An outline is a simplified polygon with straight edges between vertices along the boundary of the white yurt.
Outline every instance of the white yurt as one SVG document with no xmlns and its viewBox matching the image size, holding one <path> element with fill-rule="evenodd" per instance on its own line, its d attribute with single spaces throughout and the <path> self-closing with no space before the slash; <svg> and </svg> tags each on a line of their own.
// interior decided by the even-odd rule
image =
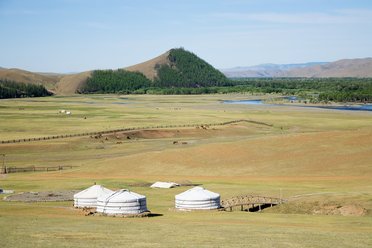
<svg viewBox="0 0 372 248">
<path fill-rule="evenodd" d="M 135 193 L 125 189 L 122 189 L 107 195 L 97 198 L 97 212 L 109 215 L 122 215 L 141 214 L 139 213 L 147 212 L 146 197 L 142 195 Z"/>
<path fill-rule="evenodd" d="M 74 206 L 78 208 L 85 208 L 83 207 L 95 208 L 97 204 L 97 198 L 104 195 L 109 194 L 111 194 L 113 191 L 104 187 L 100 185 L 94 185 L 74 195 Z"/>
<path fill-rule="evenodd" d="M 175 205 L 176 209 L 185 210 L 208 210 L 220 208 L 220 195 L 217 193 L 212 192 L 207 190 L 202 187 L 195 187 L 193 188 L 188 190 L 175 196 Z"/>
<path fill-rule="evenodd" d="M 173 188 L 179 186 L 179 184 L 172 182 L 156 182 L 149 187 L 154 188 Z"/>
</svg>

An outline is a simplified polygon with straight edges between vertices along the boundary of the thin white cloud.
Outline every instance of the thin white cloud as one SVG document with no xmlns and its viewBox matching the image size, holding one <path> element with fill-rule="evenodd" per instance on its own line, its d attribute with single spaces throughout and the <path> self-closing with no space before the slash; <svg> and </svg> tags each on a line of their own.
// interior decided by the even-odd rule
<svg viewBox="0 0 372 248">
<path fill-rule="evenodd" d="M 360 23 L 364 24 L 368 23 L 372 23 L 372 10 L 352 9 L 342 9 L 327 13 L 314 12 L 294 13 L 280 13 L 272 12 L 250 13 L 234 13 L 230 12 L 213 14 L 215 18 L 219 18 L 244 21 L 254 21 L 264 23 L 292 24 L 355 24 Z"/>
</svg>

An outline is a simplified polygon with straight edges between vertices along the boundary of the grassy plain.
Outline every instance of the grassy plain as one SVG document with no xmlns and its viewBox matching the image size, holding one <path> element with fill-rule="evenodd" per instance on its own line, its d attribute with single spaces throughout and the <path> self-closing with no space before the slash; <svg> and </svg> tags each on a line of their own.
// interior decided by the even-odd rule
<svg viewBox="0 0 372 248">
<path fill-rule="evenodd" d="M 111 135 L 99 139 L 84 137 L 14 144 L 0 144 L 0 153 L 5 153 L 7 166 L 43 166 L 66 165 L 78 166 L 71 170 L 43 173 L 25 173 L 0 175 L 0 188 L 12 189 L 16 192 L 83 189 L 96 182 L 112 189 L 127 188 L 147 196 L 149 209 L 159 216 L 140 219 L 128 219 L 93 216 L 85 216 L 71 207 L 72 202 L 30 203 L 0 201 L 0 247 L 227 247 L 372 247 L 372 114 L 368 112 L 358 112 L 287 107 L 236 105 L 224 104 L 219 100 L 244 99 L 255 97 L 246 95 L 158 96 L 134 96 L 94 95 L 89 96 L 54 97 L 10 100 L 1 100 L 0 105 L 0 140 L 36 137 L 133 127 L 169 124 L 210 123 L 239 119 L 248 119 L 272 124 L 273 127 L 247 123 L 204 129 L 179 129 Z M 220 193 L 222 198 L 251 193 L 277 197 L 280 193 L 290 202 L 258 213 L 239 212 L 189 212 L 183 213 L 172 211 L 174 195 L 189 188 L 185 187 L 166 190 L 147 188 L 140 184 L 161 181 L 189 181 L 202 184 L 208 189 Z M 365 209 L 364 216 L 357 216 L 352 210 L 347 217 L 322 211 L 332 206 Z M 71 116 L 58 114 L 62 108 L 73 112 Z M 173 145 L 174 140 L 187 142 L 187 145 Z"/>
</svg>

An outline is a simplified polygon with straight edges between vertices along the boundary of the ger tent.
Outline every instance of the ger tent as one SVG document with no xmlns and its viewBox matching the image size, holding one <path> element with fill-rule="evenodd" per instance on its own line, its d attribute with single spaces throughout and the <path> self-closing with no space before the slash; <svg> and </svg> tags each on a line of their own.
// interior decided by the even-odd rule
<svg viewBox="0 0 372 248">
<path fill-rule="evenodd" d="M 217 193 L 212 192 L 203 188 L 204 187 L 195 187 L 193 188 L 188 190 L 175 196 L 175 206 L 177 209 L 184 210 L 207 210 L 220 208 L 220 195 Z"/>
<path fill-rule="evenodd" d="M 94 185 L 74 195 L 74 206 L 78 208 L 85 208 L 83 207 L 95 208 L 97 204 L 97 198 L 104 195 L 112 193 L 113 191 L 104 187 L 100 185 Z"/>
<path fill-rule="evenodd" d="M 97 198 L 97 212 L 102 213 L 109 215 L 118 215 L 139 214 L 148 211 L 146 203 L 146 197 L 142 195 L 130 191 L 125 189 L 122 189 L 107 195 Z"/>
</svg>

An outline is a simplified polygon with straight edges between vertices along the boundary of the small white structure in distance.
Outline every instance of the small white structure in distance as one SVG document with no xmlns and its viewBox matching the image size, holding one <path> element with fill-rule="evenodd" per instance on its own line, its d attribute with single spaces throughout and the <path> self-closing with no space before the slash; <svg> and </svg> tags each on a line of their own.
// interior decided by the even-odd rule
<svg viewBox="0 0 372 248">
<path fill-rule="evenodd" d="M 60 110 L 59 113 L 66 113 L 66 110 Z"/>
<path fill-rule="evenodd" d="M 216 209 L 220 208 L 220 195 L 217 193 L 212 192 L 198 186 L 188 190 L 175 196 L 175 208 L 181 210 L 209 210 Z"/>
<path fill-rule="evenodd" d="M 97 207 L 96 212 L 111 215 L 127 215 L 140 214 L 144 212 L 147 212 L 146 197 L 142 195 L 132 192 L 126 189 L 122 189 L 107 195 L 102 196 L 97 199 Z"/>
<path fill-rule="evenodd" d="M 154 188 L 173 188 L 179 186 L 179 184 L 172 182 L 156 182 L 149 187 Z"/>
<path fill-rule="evenodd" d="M 71 115 L 71 112 L 70 111 L 66 111 L 66 115 Z"/>
<path fill-rule="evenodd" d="M 100 185 L 94 185 L 82 191 L 75 194 L 74 197 L 74 207 L 81 208 L 87 207 L 88 208 L 95 208 L 97 205 L 97 198 L 105 195 L 113 193 L 113 191 L 104 187 Z"/>
<path fill-rule="evenodd" d="M 0 194 L 12 194 L 15 192 L 12 190 L 5 190 L 0 188 Z"/>
</svg>

